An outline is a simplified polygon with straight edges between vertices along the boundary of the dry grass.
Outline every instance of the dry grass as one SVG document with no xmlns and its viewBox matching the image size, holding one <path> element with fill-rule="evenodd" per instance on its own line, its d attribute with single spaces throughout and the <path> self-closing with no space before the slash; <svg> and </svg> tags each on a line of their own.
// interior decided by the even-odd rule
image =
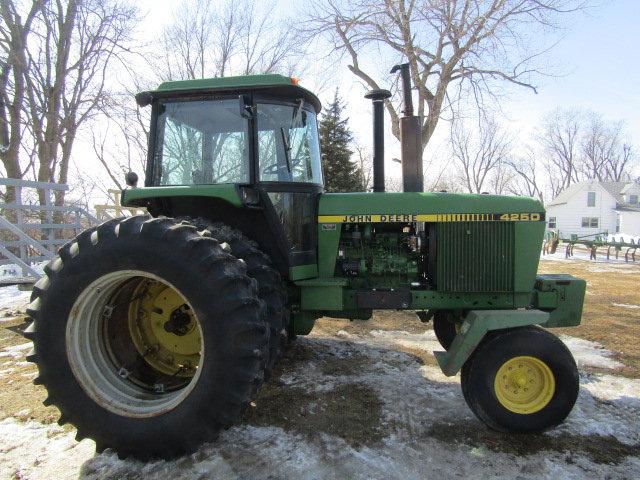
<svg viewBox="0 0 640 480">
<path fill-rule="evenodd" d="M 623 307 L 619 305 L 640 305 L 640 265 L 626 264 L 621 265 L 597 263 L 586 260 L 573 259 L 567 262 L 558 262 L 542 260 L 539 269 L 539 273 L 568 273 L 587 280 L 587 289 L 581 326 L 563 329 L 553 329 L 557 333 L 562 333 L 601 343 L 606 348 L 615 353 L 616 359 L 625 364 L 625 368 L 621 369 L 617 374 L 633 378 L 640 378 L 640 308 Z"/>
<path fill-rule="evenodd" d="M 59 411 L 54 407 L 45 407 L 42 403 L 46 396 L 46 392 L 43 388 L 32 383 L 37 374 L 37 367 L 31 363 L 27 363 L 24 358 L 29 352 L 31 347 L 16 350 L 16 357 L 8 356 L 0 356 L 0 420 L 10 417 L 18 418 L 22 420 L 34 420 L 47 424 L 55 422 L 59 417 Z M 29 342 L 20 333 L 27 325 L 25 316 L 19 315 L 10 320 L 4 320 L 0 325 L 0 352 L 6 353 L 8 348 L 19 346 L 25 346 Z"/>
</svg>

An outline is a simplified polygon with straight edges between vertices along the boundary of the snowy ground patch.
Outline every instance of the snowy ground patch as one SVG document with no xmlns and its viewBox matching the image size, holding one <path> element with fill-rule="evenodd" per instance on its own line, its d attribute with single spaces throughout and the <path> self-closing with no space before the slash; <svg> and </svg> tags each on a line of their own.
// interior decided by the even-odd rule
<svg viewBox="0 0 640 480">
<path fill-rule="evenodd" d="M 7 357 L 15 359 L 23 358 L 25 355 L 33 346 L 32 342 L 28 342 L 22 344 L 6 347 L 0 352 L 0 357 Z"/>
<path fill-rule="evenodd" d="M 372 339 L 367 339 L 369 344 L 387 347 L 400 347 L 423 350 L 430 352 L 437 350 L 442 350 L 433 330 L 429 330 L 423 333 L 412 333 L 404 331 L 396 331 L 374 330 L 370 332 Z"/>
<path fill-rule="evenodd" d="M 562 428 L 551 434 L 522 437 L 509 436 L 490 431 L 473 416 L 462 399 L 457 378 L 445 378 L 436 367 L 418 364 L 415 358 L 393 349 L 398 341 L 413 343 L 422 340 L 428 345 L 434 341 L 431 334 L 414 334 L 398 331 L 375 331 L 368 335 L 341 335 L 301 339 L 296 347 L 311 358 L 291 366 L 287 388 L 298 388 L 322 397 L 333 389 L 347 392 L 364 383 L 381 403 L 379 412 L 364 411 L 361 422 L 378 415 L 383 434 L 355 445 L 340 429 L 319 424 L 312 433 L 294 423 L 283 427 L 245 425 L 232 428 L 214 445 L 204 447 L 195 455 L 177 462 L 146 464 L 119 460 L 112 454 L 98 456 L 86 463 L 83 472 L 85 478 L 117 478 L 128 476 L 191 478 L 195 476 L 220 478 L 385 479 L 415 479 L 459 476 L 463 478 L 596 478 L 640 475 L 640 461 L 631 454 L 640 440 L 633 420 L 640 414 L 637 385 L 624 393 L 636 397 L 635 403 L 621 404 L 610 378 L 591 376 L 582 378 L 588 385 L 580 396 L 576 410 Z M 334 423 L 349 422 L 339 410 L 331 410 L 319 400 L 309 404 L 291 405 L 290 410 L 302 409 L 301 422 L 316 422 L 319 417 Z M 624 453 L 599 458 L 597 452 L 612 445 Z M 344 363 L 344 369 L 335 371 L 333 361 L 337 358 Z M 349 367 L 349 360 L 358 362 L 357 371 Z M 327 373 L 326 365 L 331 365 L 332 373 Z"/>
<path fill-rule="evenodd" d="M 31 294 L 31 290 L 25 291 L 19 289 L 17 285 L 0 287 L 0 322 L 7 319 L 11 319 L 13 317 L 3 317 L 2 310 L 7 311 L 23 310 L 28 305 Z M 10 279 L 13 277 L 19 277 L 23 276 L 17 272 L 21 271 L 20 267 L 16 265 L 6 265 L 4 270 L 9 270 L 13 274 L 0 274 L 0 279 Z M 48 262 L 41 262 L 30 266 L 39 274 L 43 274 L 44 268 Z"/>
<path fill-rule="evenodd" d="M 612 302 L 612 306 L 619 307 L 627 309 L 640 309 L 640 305 L 630 304 L 618 303 Z"/>
<path fill-rule="evenodd" d="M 0 308 L 6 311 L 24 308 L 28 303 L 30 298 L 31 292 L 24 291 L 20 291 L 17 286 L 6 286 L 4 287 L 0 287 Z M 10 319 L 13 317 L 3 317 L 0 313 L 0 322 L 8 318 Z"/>
<path fill-rule="evenodd" d="M 617 369 L 625 366 L 613 358 L 614 353 L 606 349 L 599 343 L 566 335 L 560 335 L 560 339 L 565 343 L 572 353 L 579 368 L 592 367 L 608 369 Z"/>
<path fill-rule="evenodd" d="M 613 353 L 597 343 L 569 336 L 562 336 L 581 368 L 581 390 L 576 406 L 564 424 L 550 432 L 531 436 L 506 435 L 488 430 L 469 410 L 460 391 L 459 376 L 447 377 L 425 359 L 433 350 L 442 350 L 433 331 L 399 323 L 391 327 L 383 325 L 362 332 L 341 330 L 319 331 L 309 337 L 299 338 L 283 360 L 273 380 L 262 388 L 256 404 L 239 424 L 222 433 L 217 442 L 202 447 L 195 454 L 172 461 L 140 462 L 120 459 L 111 451 L 95 456 L 93 441 L 74 442 L 75 431 L 32 421 L 34 406 L 14 408 L 10 417 L 0 422 L 0 478 L 47 479 L 79 478 L 84 479 L 276 479 L 345 479 L 502 478 L 536 479 L 543 478 L 640 478 L 640 381 L 616 376 L 616 370 L 622 366 Z M 12 386 L 32 381 L 35 372 L 23 360 L 32 344 L 19 337 L 11 337 L 12 345 L 0 349 L 0 378 L 11 377 Z M 611 374 L 591 374 L 584 371 L 590 367 L 609 370 Z M 28 295 L 10 308 L 24 310 Z"/>
<path fill-rule="evenodd" d="M 417 358 L 397 349 L 440 349 L 432 333 L 375 330 L 362 335 L 343 332 L 300 338 L 284 358 L 276 379 L 264 387 L 255 407 L 242 423 L 223 433 L 218 441 L 189 456 L 172 461 L 141 462 L 119 459 L 112 451 L 94 456 L 92 441 L 74 442 L 72 433 L 55 426 L 8 419 L 0 423 L 0 478 L 57 478 L 110 479 L 122 478 L 169 479 L 217 478 L 362 479 L 481 478 L 640 478 L 640 435 L 637 424 L 640 413 L 640 380 L 631 381 L 612 375 L 581 375 L 582 390 L 574 411 L 562 426 L 550 433 L 523 437 L 506 435 L 489 430 L 472 415 L 462 398 L 458 377 L 444 377 L 436 367 L 421 364 Z M 577 357 L 593 361 L 604 352 L 597 346 L 567 338 Z"/>
<path fill-rule="evenodd" d="M 9 418 L 0 422 L 0 478 L 7 479 L 52 480 L 77 478 L 81 465 L 94 455 L 95 445 L 92 441 L 86 440 L 79 443 L 74 440 L 74 433 L 65 432 L 59 425 L 45 425 L 35 422 L 22 422 Z"/>
</svg>

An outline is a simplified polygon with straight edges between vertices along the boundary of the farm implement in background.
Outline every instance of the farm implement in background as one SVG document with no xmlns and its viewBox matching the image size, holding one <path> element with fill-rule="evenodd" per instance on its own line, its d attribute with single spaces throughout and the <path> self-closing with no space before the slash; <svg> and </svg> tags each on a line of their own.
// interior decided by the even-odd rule
<svg viewBox="0 0 640 480">
<path fill-rule="evenodd" d="M 545 240 L 543 247 L 543 255 L 555 253 L 560 243 L 565 244 L 565 258 L 570 258 L 574 256 L 574 249 L 576 245 L 581 245 L 587 248 L 590 254 L 590 259 L 596 260 L 598 251 L 598 248 L 606 248 L 606 257 L 608 261 L 613 253 L 618 260 L 621 252 L 624 251 L 625 262 L 636 261 L 636 251 L 640 246 L 640 241 L 637 242 L 632 238 L 627 237 L 628 241 L 625 241 L 625 235 L 611 236 L 606 231 L 584 236 L 579 236 L 576 234 L 572 234 L 567 238 L 563 238 L 560 232 L 551 231 L 546 233 Z"/>
</svg>

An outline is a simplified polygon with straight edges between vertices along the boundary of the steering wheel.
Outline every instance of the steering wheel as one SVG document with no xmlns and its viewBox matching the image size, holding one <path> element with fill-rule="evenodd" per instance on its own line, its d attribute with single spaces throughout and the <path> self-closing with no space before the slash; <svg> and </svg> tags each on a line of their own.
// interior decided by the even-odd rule
<svg viewBox="0 0 640 480">
<path fill-rule="evenodd" d="M 276 163 L 263 168 L 262 173 L 272 175 L 279 175 L 280 171 L 284 171 L 288 173 L 289 173 L 287 168 L 285 165 L 281 165 L 281 164 Z"/>
</svg>

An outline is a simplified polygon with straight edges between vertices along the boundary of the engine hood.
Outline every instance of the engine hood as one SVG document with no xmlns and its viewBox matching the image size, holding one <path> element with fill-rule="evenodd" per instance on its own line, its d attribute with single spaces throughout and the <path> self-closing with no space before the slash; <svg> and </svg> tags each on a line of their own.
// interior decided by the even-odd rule
<svg viewBox="0 0 640 480">
<path fill-rule="evenodd" d="M 394 193 L 326 193 L 319 196 L 319 223 L 384 222 L 401 222 L 424 221 L 429 222 L 452 221 L 545 221 L 545 213 L 543 205 L 537 200 L 527 197 L 474 194 L 435 193 L 419 192 Z"/>
</svg>

